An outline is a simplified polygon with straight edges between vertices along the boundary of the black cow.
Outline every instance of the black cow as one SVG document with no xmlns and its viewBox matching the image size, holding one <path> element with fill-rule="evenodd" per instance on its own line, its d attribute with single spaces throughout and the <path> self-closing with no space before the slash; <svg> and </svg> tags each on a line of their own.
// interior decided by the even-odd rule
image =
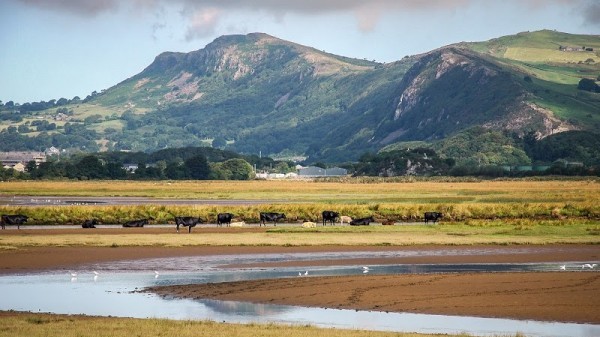
<svg viewBox="0 0 600 337">
<path fill-rule="evenodd" d="M 82 228 L 97 228 L 94 226 L 98 224 L 98 221 L 95 219 L 91 219 L 91 220 L 88 219 L 84 221 L 82 225 Z"/>
<path fill-rule="evenodd" d="M 234 215 L 230 213 L 219 213 L 217 216 L 217 224 L 218 226 L 222 226 L 223 224 L 227 224 L 227 226 L 229 226 L 232 220 Z"/>
<path fill-rule="evenodd" d="M 286 219 L 286 217 L 284 213 L 271 213 L 261 212 L 260 215 L 260 222 L 259 226 L 263 225 L 263 223 L 266 227 L 266 222 L 268 221 L 272 221 L 274 222 L 274 226 L 276 226 L 277 221 L 280 219 Z"/>
<path fill-rule="evenodd" d="M 438 212 L 425 212 L 424 215 L 424 221 L 426 224 L 431 220 L 435 224 L 439 219 L 443 217 L 443 214 Z"/>
<path fill-rule="evenodd" d="M 350 225 L 353 226 L 368 226 L 370 223 L 375 221 L 373 217 L 371 215 L 370 217 L 355 219 L 350 222 Z"/>
<path fill-rule="evenodd" d="M 149 224 L 149 220 L 152 219 L 152 218 L 148 219 L 143 219 L 128 221 L 123 224 L 123 227 L 142 227 L 145 225 Z"/>
<path fill-rule="evenodd" d="M 188 233 L 191 233 L 192 228 L 196 226 L 197 224 L 205 222 L 204 221 L 204 220 L 198 217 L 175 217 L 175 222 L 177 226 L 177 232 L 179 232 L 179 226 L 188 227 Z"/>
<path fill-rule="evenodd" d="M 333 225 L 334 225 L 335 220 L 339 217 L 339 213 L 332 211 L 323 211 L 322 214 L 323 222 L 323 226 L 325 226 L 327 222 L 330 222 L 332 226 Z"/>
<path fill-rule="evenodd" d="M 17 228 L 20 229 L 20 225 L 24 223 L 25 222 L 27 222 L 28 218 L 27 216 L 19 214 L 15 215 L 1 215 L 0 221 L 1 225 L 1 228 L 4 229 L 6 225 L 17 225 Z"/>
</svg>

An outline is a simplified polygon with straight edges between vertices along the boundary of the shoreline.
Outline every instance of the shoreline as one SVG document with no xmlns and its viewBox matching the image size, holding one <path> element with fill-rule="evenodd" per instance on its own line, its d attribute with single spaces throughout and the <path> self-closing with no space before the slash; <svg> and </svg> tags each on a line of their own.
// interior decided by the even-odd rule
<svg viewBox="0 0 600 337">
<path fill-rule="evenodd" d="M 561 245 L 500 245 L 454 246 L 434 245 L 412 246 L 264 246 L 122 247 L 31 247 L 0 251 L 0 276 L 14 274 L 43 272 L 53 270 L 73 269 L 90 264 L 169 257 L 257 254 L 276 254 L 334 252 L 385 252 L 394 251 L 408 254 L 403 256 L 353 259 L 342 258 L 250 264 L 231 264 L 218 266 L 222 268 L 262 268 L 349 265 L 486 263 L 557 263 L 557 272 L 443 273 L 439 274 L 369 275 L 322 277 L 297 277 L 281 279 L 178 286 L 150 289 L 161 296 L 192 298 L 205 298 L 315 307 L 485 317 L 600 324 L 600 302 L 589 294 L 600 294 L 600 273 L 593 271 L 559 271 L 558 265 L 568 262 L 600 262 L 600 248 L 596 245 L 565 244 Z"/>
<path fill-rule="evenodd" d="M 600 274 L 595 272 L 501 272 L 497 273 L 451 273 L 427 274 L 306 277 L 230 282 L 211 284 L 160 286 L 147 288 L 142 291 L 168 298 L 195 299 L 208 299 L 335 309 L 478 317 L 588 324 L 600 324 L 600 303 L 590 294 L 598 294 L 600 290 Z"/>
</svg>

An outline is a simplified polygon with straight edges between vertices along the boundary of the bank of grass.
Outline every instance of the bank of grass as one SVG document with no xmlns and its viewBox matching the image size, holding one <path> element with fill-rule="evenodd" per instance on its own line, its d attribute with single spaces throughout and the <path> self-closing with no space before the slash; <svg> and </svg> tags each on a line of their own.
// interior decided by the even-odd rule
<svg viewBox="0 0 600 337">
<path fill-rule="evenodd" d="M 11 312 L 0 312 L 0 337 L 23 337 L 52 336 L 73 337 L 86 336 L 90 337 L 99 336 L 124 337 L 139 336 L 175 336 L 179 337 L 194 336 L 228 337 L 232 336 L 271 337 L 278 337 L 282 336 L 293 337 L 384 337 L 390 336 L 401 337 L 431 337 L 440 335 L 382 332 L 358 330 L 327 329 L 310 326 L 295 326 L 268 324 L 238 324 L 218 323 L 211 321 L 184 321 L 160 319 L 144 319 L 66 315 L 42 314 Z"/>
<path fill-rule="evenodd" d="M 138 229 L 134 232 L 130 229 L 123 229 L 120 234 L 103 229 L 83 230 L 79 233 L 60 234 L 60 230 L 52 235 L 39 234 L 34 231 L 23 231 L 14 235 L 0 237 L 0 250 L 26 249 L 28 247 L 45 247 L 84 246 L 107 247 L 146 246 L 171 247 L 200 246 L 374 246 L 437 245 L 512 245 L 533 244 L 537 245 L 552 244 L 600 244 L 600 220 L 572 220 L 545 220 L 541 221 L 519 220 L 508 221 L 488 220 L 472 220 L 465 222 L 455 222 L 432 225 L 401 225 L 387 226 L 377 225 L 356 227 L 346 226 L 335 226 L 304 228 L 300 226 L 272 227 L 258 231 L 249 231 L 237 228 L 230 228 L 223 232 L 215 232 L 207 228 L 195 228 L 191 235 L 187 233 L 175 233 L 173 228 L 163 228 L 152 230 L 146 228 Z M 144 229 L 150 232 L 144 234 Z"/>
<path fill-rule="evenodd" d="M 0 214 L 24 214 L 31 218 L 26 225 L 79 225 L 86 219 L 96 219 L 104 224 L 121 224 L 126 221 L 143 218 L 154 218 L 153 223 L 159 224 L 174 223 L 174 216 L 199 216 L 207 223 L 216 223 L 216 214 L 223 212 L 233 213 L 237 221 L 244 221 L 248 223 L 259 223 L 259 212 L 276 212 L 285 213 L 287 222 L 320 221 L 324 210 L 332 210 L 354 218 L 373 216 L 377 221 L 390 220 L 404 222 L 415 222 L 422 221 L 424 212 L 433 211 L 444 213 L 443 221 L 494 220 L 512 220 L 516 219 L 533 220 L 569 219 L 573 218 L 600 219 L 600 200 L 572 202 L 505 202 L 433 203 L 340 203 L 336 204 L 324 203 L 279 203 L 236 206 L 192 205 L 151 205 L 93 206 L 0 206 Z"/>
</svg>

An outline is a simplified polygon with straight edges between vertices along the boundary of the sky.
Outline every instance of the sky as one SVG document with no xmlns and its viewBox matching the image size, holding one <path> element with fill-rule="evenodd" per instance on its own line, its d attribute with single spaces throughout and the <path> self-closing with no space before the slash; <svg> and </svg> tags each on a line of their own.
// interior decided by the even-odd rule
<svg viewBox="0 0 600 337">
<path fill-rule="evenodd" d="M 600 0 L 289 0 L 0 0 L 0 101 L 19 103 L 45 101 L 62 98 L 85 97 L 92 92 L 106 89 L 142 71 L 163 51 L 188 52 L 201 49 L 221 35 L 261 32 L 283 39 L 343 56 L 386 62 L 396 61 L 407 55 L 418 54 L 460 41 L 481 41 L 525 31 L 549 29 L 576 34 L 600 34 Z"/>
</svg>

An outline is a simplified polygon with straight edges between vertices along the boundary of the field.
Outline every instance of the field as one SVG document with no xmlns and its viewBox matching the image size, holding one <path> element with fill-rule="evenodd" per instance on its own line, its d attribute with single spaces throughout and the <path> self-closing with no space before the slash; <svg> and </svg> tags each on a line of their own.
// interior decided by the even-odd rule
<svg viewBox="0 0 600 337">
<path fill-rule="evenodd" d="M 543 255 L 485 255 L 447 260 L 456 263 L 508 262 L 561 261 L 593 261 L 597 259 L 596 245 L 600 243 L 600 186 L 597 180 L 556 180 L 460 181 L 441 179 L 435 181 L 362 179 L 350 179 L 346 181 L 252 181 L 244 182 L 202 181 L 163 181 L 155 182 L 114 181 L 0 182 L 0 194 L 9 199 L 11 195 L 54 196 L 100 197 L 125 196 L 156 198 L 157 204 L 97 206 L 0 206 L 0 213 L 22 213 L 32 217 L 31 224 L 46 225 L 45 229 L 0 230 L 1 273 L 62 268 L 93 262 L 204 254 L 240 254 L 317 251 L 424 249 L 434 247 L 454 246 L 458 249 L 481 244 L 493 250 L 509 244 L 548 248 Z M 146 319 L 110 318 L 3 312 L 0 336 L 85 335 L 109 335 L 118 336 L 168 334 L 186 335 L 297 336 L 387 336 L 391 334 L 377 332 L 314 328 L 309 326 L 250 325 Z M 522 282 L 523 278 L 561 277 L 565 287 L 550 287 L 561 293 L 565 289 L 578 289 L 584 294 L 597 291 L 598 277 L 593 273 L 531 273 L 497 274 L 464 277 L 490 277 L 483 282 L 500 282 L 513 297 L 509 301 L 524 300 L 524 304 L 501 313 L 482 313 L 477 305 L 464 305 L 464 313 L 444 303 L 432 307 L 429 302 L 423 312 L 440 313 L 441 308 L 448 308 L 450 314 L 487 315 L 525 319 L 540 311 L 533 299 L 544 303 L 557 295 L 547 290 L 539 292 L 539 281 Z M 190 233 L 175 233 L 174 226 L 148 226 L 144 228 L 102 228 L 87 230 L 80 228 L 80 222 L 87 218 L 96 218 L 107 224 L 117 224 L 129 219 L 152 216 L 157 224 L 173 223 L 173 215 L 191 215 L 205 217 L 209 223 L 197 227 Z M 377 222 L 365 227 L 335 226 L 304 228 L 300 224 L 306 220 L 317 221 L 321 211 L 327 208 L 353 217 L 373 215 Z M 356 303 L 346 303 L 347 295 L 366 287 L 354 283 L 367 278 L 348 278 L 347 288 L 335 287 L 335 293 L 328 278 L 314 278 L 319 287 L 334 297 L 329 304 L 315 302 L 307 305 L 324 306 L 333 305 L 359 309 Z M 280 211 L 289 215 L 284 226 L 257 227 L 259 211 Z M 240 202 L 229 206 L 203 205 L 160 205 L 158 199 L 228 200 Z M 248 224 L 241 228 L 215 227 L 215 213 L 228 211 Z M 422 212 L 441 211 L 446 215 L 439 224 L 422 224 Z M 362 263 L 444 263 L 441 257 L 416 257 L 416 261 L 371 261 Z M 428 281 L 424 291 L 458 291 L 465 288 L 450 285 L 447 289 L 430 288 L 444 285 Z M 575 314 L 588 313 L 589 297 L 583 296 L 585 304 L 565 311 Z M 497 291 L 488 298 L 480 298 L 481 294 L 455 295 L 477 301 L 496 301 Z M 529 297 L 518 296 L 522 285 L 531 286 Z M 272 300 L 272 291 L 267 291 L 268 296 L 251 299 L 260 303 Z M 379 222 L 385 219 L 395 220 L 394 226 L 382 226 Z M 285 288 L 281 297 L 298 298 L 284 292 L 296 290 Z M 576 319 L 583 322 L 597 322 L 595 317 Z M 400 276 L 391 282 L 413 282 Z M 394 298 L 398 293 L 383 294 L 381 298 Z M 65 229 L 54 228 L 57 224 L 73 226 Z M 394 288 L 382 283 L 380 290 Z M 412 336 L 394 332 L 393 336 Z M 369 287 L 376 281 L 369 277 Z"/>
<path fill-rule="evenodd" d="M 210 321 L 177 321 L 161 319 L 149 319 L 113 318 L 67 315 L 57 315 L 10 312 L 0 312 L 2 323 L 0 330 L 0 337 L 21 337 L 54 336 L 72 337 L 77 336 L 111 336 L 115 337 L 146 336 L 176 336 L 180 337 L 193 336 L 211 336 L 215 337 L 244 336 L 278 337 L 284 335 L 290 337 L 315 337 L 319 336 L 334 337 L 432 337 L 441 335 L 391 333 L 353 330 L 323 329 L 310 326 L 294 326 L 259 324 L 234 324 L 218 323 Z"/>
<path fill-rule="evenodd" d="M 152 217 L 154 224 L 172 224 L 175 215 L 201 216 L 208 224 L 195 228 L 191 236 L 176 235 L 171 227 L 163 228 L 121 231 L 109 230 L 62 232 L 46 235 L 27 230 L 0 239 L 0 246 L 4 249 L 32 246 L 164 246 L 173 247 L 203 245 L 229 246 L 242 245 L 258 246 L 355 245 L 388 246 L 422 244 L 550 244 L 563 243 L 592 244 L 600 242 L 600 186 L 597 181 L 501 181 L 455 182 L 428 181 L 414 182 L 364 182 L 353 180 L 347 182 L 273 181 L 225 182 L 221 181 L 191 182 L 135 182 L 131 181 L 57 182 L 5 182 L 0 184 L 2 194 L 78 196 L 144 196 L 149 198 L 258 201 L 273 201 L 265 204 L 233 205 L 162 205 L 158 204 L 98 206 L 0 206 L 0 213 L 22 213 L 32 218 L 27 224 L 48 225 L 72 225 L 76 230 L 84 219 L 94 218 L 105 224 L 119 224 L 132 219 Z M 367 227 L 335 226 L 304 228 L 300 226 L 303 221 L 319 221 L 321 211 L 330 209 L 352 217 L 374 216 L 376 223 Z M 258 229 L 258 213 L 265 211 L 284 212 L 290 225 Z M 225 233 L 213 230 L 218 212 L 232 212 L 237 220 L 247 222 L 245 228 L 224 228 Z M 444 218 L 435 226 L 421 223 L 424 211 L 444 212 Z M 396 226 L 380 226 L 383 220 L 395 221 Z"/>
<path fill-rule="evenodd" d="M 528 62 L 555 63 L 573 63 L 584 62 L 589 59 L 594 60 L 594 63 L 599 61 L 600 59 L 593 51 L 569 52 L 559 51 L 558 48 L 550 50 L 539 48 L 515 47 L 511 47 L 506 50 L 504 57 L 511 59 Z"/>
</svg>

